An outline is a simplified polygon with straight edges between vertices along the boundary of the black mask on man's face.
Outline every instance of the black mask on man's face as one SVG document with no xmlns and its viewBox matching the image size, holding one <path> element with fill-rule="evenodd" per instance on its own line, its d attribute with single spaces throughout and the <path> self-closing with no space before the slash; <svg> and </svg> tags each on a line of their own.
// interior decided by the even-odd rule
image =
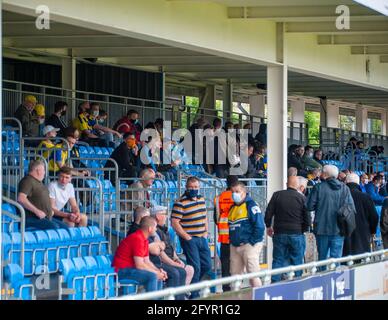
<svg viewBox="0 0 388 320">
<path fill-rule="evenodd" d="M 61 116 L 65 116 L 67 112 L 67 110 L 63 110 L 61 113 Z"/>
</svg>

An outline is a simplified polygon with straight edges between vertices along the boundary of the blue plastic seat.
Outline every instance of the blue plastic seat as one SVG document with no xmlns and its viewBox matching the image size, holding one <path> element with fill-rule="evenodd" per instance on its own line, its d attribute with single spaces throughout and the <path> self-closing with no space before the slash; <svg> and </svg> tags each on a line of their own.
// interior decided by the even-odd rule
<svg viewBox="0 0 388 320">
<path fill-rule="evenodd" d="M 69 233 L 66 229 L 57 229 L 56 231 L 58 234 L 59 238 L 58 257 L 59 262 L 60 260 L 68 258 L 70 249 L 73 244 Z"/>
<path fill-rule="evenodd" d="M 46 232 L 50 246 L 48 249 L 47 253 L 48 263 L 48 268 L 49 272 L 55 272 L 58 270 L 59 266 L 59 249 L 58 249 L 61 244 L 60 238 L 56 230 L 48 230 L 44 231 Z"/>
<path fill-rule="evenodd" d="M 24 300 L 31 300 L 33 293 L 33 287 L 29 278 L 24 278 L 23 272 L 20 266 L 16 264 L 9 264 L 4 267 L 4 277 L 5 281 L 9 283 L 10 289 L 14 289 L 14 297 Z"/>
</svg>

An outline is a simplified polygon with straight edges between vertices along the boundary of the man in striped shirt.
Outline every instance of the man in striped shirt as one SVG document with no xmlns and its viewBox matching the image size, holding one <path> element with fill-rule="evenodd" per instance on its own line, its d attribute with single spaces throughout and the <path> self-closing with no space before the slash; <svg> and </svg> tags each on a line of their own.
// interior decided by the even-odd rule
<svg viewBox="0 0 388 320">
<path fill-rule="evenodd" d="M 174 203 L 171 216 L 172 220 L 172 226 L 180 238 L 182 248 L 186 257 L 187 264 L 193 266 L 194 270 L 194 274 L 191 283 L 196 283 L 200 281 L 202 277 L 210 271 L 211 267 L 211 259 L 209 247 L 207 239 L 208 226 L 207 219 L 207 212 L 204 198 L 199 195 L 200 183 L 197 177 L 189 177 L 186 184 L 186 190 L 183 196 Z M 192 292 L 191 298 L 195 298 L 199 297 L 199 291 Z"/>
</svg>

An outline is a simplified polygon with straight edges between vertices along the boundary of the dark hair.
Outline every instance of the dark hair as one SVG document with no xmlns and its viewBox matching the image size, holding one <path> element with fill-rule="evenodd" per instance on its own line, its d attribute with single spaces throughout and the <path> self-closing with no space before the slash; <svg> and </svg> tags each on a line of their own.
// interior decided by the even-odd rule
<svg viewBox="0 0 388 320">
<path fill-rule="evenodd" d="M 123 139 L 126 140 L 129 136 L 133 135 L 131 136 L 135 136 L 135 133 L 133 132 L 127 132 L 123 135 Z"/>
<path fill-rule="evenodd" d="M 360 144 L 364 144 L 364 142 L 360 140 L 360 142 L 359 140 L 356 144 L 358 147 Z"/>
<path fill-rule="evenodd" d="M 67 108 L 68 104 L 64 101 L 57 101 L 54 106 L 54 112 L 56 113 L 63 109 L 64 106 L 66 106 Z"/>
<path fill-rule="evenodd" d="M 132 109 L 127 112 L 127 116 L 129 116 L 133 114 L 139 114 L 139 112 L 135 110 Z"/>
<path fill-rule="evenodd" d="M 230 187 L 237 182 L 238 182 L 238 176 L 234 175 L 228 175 L 226 179 L 227 187 L 228 189 L 232 188 Z"/>
<path fill-rule="evenodd" d="M 308 144 L 305 148 L 305 151 L 312 149 L 313 151 L 313 147 L 309 145 Z"/>
<path fill-rule="evenodd" d="M 246 193 L 247 191 L 246 185 L 243 182 L 239 181 L 235 182 L 229 187 L 232 188 L 237 187 L 241 187 Z"/>
<path fill-rule="evenodd" d="M 155 125 L 158 124 L 162 126 L 163 126 L 163 124 L 164 120 L 161 118 L 157 118 L 159 119 L 156 119 L 154 123 Z"/>
<path fill-rule="evenodd" d="M 218 126 L 222 124 L 222 120 L 219 118 L 215 118 L 213 121 L 213 127 L 214 127 Z"/>
<path fill-rule="evenodd" d="M 187 187 L 189 183 L 196 182 L 200 182 L 200 181 L 197 177 L 193 176 L 191 176 L 187 179 L 186 183 L 186 187 Z"/>
<path fill-rule="evenodd" d="M 71 175 L 72 173 L 72 169 L 70 167 L 64 166 L 62 167 L 61 167 L 58 173 L 61 174 Z"/>
<path fill-rule="evenodd" d="M 374 182 L 381 181 L 383 180 L 383 176 L 379 175 L 375 175 L 372 181 Z"/>
<path fill-rule="evenodd" d="M 96 102 L 92 102 L 91 104 L 90 102 L 90 108 L 91 108 L 96 105 L 100 106 L 100 103 Z"/>
<path fill-rule="evenodd" d="M 100 117 L 103 116 L 107 115 L 107 112 L 104 110 L 100 109 L 99 111 L 99 115 Z"/>
</svg>

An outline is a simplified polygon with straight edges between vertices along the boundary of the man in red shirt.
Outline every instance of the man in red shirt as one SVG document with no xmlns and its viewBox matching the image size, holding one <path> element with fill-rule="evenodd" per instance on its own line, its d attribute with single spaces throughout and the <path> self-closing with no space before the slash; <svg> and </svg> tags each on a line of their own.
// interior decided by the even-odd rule
<svg viewBox="0 0 388 320">
<path fill-rule="evenodd" d="M 126 279 L 135 280 L 145 287 L 147 292 L 158 290 L 158 280 L 165 281 L 167 278 L 167 274 L 163 269 L 159 269 L 149 260 L 149 247 L 148 236 L 156 234 L 157 223 L 154 217 L 147 216 L 140 221 L 140 229 L 126 237 L 120 244 L 116 251 L 112 265 L 118 274 L 119 281 L 122 279 Z"/>
</svg>

